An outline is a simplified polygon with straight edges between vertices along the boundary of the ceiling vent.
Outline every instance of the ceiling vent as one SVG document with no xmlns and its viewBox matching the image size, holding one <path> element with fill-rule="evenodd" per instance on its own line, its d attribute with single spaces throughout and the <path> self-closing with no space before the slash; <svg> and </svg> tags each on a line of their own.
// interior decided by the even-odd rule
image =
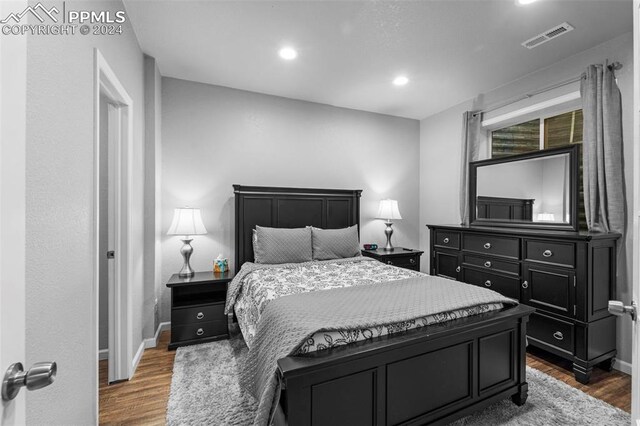
<svg viewBox="0 0 640 426">
<path fill-rule="evenodd" d="M 526 41 L 521 45 L 529 49 L 532 49 L 555 38 L 556 38 L 573 30 L 575 28 L 566 22 L 563 23 L 544 32 L 533 37 Z"/>
</svg>

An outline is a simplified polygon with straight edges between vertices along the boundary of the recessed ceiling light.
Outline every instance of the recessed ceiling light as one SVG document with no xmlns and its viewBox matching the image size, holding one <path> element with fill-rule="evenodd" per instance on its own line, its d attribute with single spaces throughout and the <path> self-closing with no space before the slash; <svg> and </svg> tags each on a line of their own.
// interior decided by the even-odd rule
<svg viewBox="0 0 640 426">
<path fill-rule="evenodd" d="M 294 48 L 290 47 L 284 47 L 279 50 L 279 56 L 283 59 L 288 60 L 292 60 L 296 58 L 298 54 L 297 55 L 297 51 Z"/>
<path fill-rule="evenodd" d="M 402 86 L 406 85 L 409 81 L 409 79 L 405 76 L 398 76 L 393 80 L 393 84 L 397 86 Z"/>
<path fill-rule="evenodd" d="M 523 5 L 525 5 L 533 3 L 538 0 L 517 0 L 517 3 Z"/>
</svg>

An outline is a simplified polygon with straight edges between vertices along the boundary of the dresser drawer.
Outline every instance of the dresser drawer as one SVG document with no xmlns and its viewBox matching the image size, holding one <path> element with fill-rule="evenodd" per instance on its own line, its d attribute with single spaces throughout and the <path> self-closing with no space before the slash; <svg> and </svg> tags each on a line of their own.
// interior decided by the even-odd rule
<svg viewBox="0 0 640 426">
<path fill-rule="evenodd" d="M 576 247 L 574 243 L 563 243 L 551 241 L 539 240 L 525 240 L 525 259 L 528 260 L 547 263 L 567 267 L 575 267 Z"/>
<path fill-rule="evenodd" d="M 573 354 L 574 334 L 574 324 L 569 322 L 560 320 L 544 314 L 538 312 L 531 314 L 529 322 L 527 326 L 527 335 L 529 337 L 568 354 Z"/>
<path fill-rule="evenodd" d="M 445 250 L 440 251 L 435 251 L 432 267 L 432 273 L 435 275 L 456 280 L 459 279 L 461 269 L 460 262 L 459 253 Z"/>
<path fill-rule="evenodd" d="M 515 259 L 519 259 L 519 251 L 520 240 L 516 238 L 467 234 L 463 235 L 463 248 L 464 250 L 504 257 Z"/>
<path fill-rule="evenodd" d="M 574 317 L 576 309 L 576 278 L 575 271 L 571 269 L 554 267 L 526 262 L 523 265 L 523 280 L 522 302 L 538 309 L 568 317 Z"/>
<path fill-rule="evenodd" d="M 185 308 L 174 308 L 171 313 L 171 319 L 172 325 L 180 325 L 195 324 L 205 322 L 226 320 L 226 316 L 224 314 L 224 303 L 214 303 L 216 304 L 204 305 L 199 307 Z"/>
<path fill-rule="evenodd" d="M 210 337 L 222 336 L 228 334 L 228 324 L 226 318 L 225 320 L 213 321 L 177 326 L 172 325 L 171 331 L 172 335 L 171 338 L 173 342 L 181 342 L 193 340 L 204 339 Z"/>
<path fill-rule="evenodd" d="M 465 254 L 463 259 L 465 265 L 470 265 L 485 268 L 490 271 L 504 272 L 518 275 L 520 272 L 520 267 L 519 263 L 506 262 L 502 260 L 498 260 L 494 258 Z"/>
<path fill-rule="evenodd" d="M 442 230 L 434 230 L 434 246 L 444 248 L 456 249 L 457 251 L 460 247 L 460 233 L 452 231 Z"/>
<path fill-rule="evenodd" d="M 494 274 L 488 272 L 465 268 L 463 271 L 464 277 L 463 281 L 472 284 L 493 290 L 505 296 L 518 300 L 520 297 L 520 283 L 518 278 L 506 277 Z"/>
</svg>

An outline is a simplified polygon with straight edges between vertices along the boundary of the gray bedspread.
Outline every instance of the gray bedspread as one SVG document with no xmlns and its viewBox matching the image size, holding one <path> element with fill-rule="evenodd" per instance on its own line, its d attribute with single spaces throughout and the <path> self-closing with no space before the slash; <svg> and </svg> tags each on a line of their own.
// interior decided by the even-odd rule
<svg viewBox="0 0 640 426">
<path fill-rule="evenodd" d="M 278 359 L 294 354 L 307 338 L 319 331 L 368 328 L 380 325 L 412 320 L 430 315 L 444 314 L 454 310 L 492 303 L 502 303 L 506 306 L 518 303 L 491 290 L 432 276 L 424 276 L 360 287 L 349 287 L 317 292 L 297 294 L 276 299 L 267 305 L 259 322 L 255 340 L 249 352 L 241 379 L 259 401 L 259 407 L 253 425 L 265 425 L 270 423 L 272 413 L 279 399 L 280 387 L 276 373 Z"/>
</svg>

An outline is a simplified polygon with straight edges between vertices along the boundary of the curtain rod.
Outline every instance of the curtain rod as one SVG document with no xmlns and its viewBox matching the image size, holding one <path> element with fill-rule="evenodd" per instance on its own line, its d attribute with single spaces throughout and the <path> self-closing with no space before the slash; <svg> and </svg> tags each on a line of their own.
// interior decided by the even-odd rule
<svg viewBox="0 0 640 426">
<path fill-rule="evenodd" d="M 551 90 L 576 82 L 584 78 L 585 74 L 584 73 L 579 76 L 574 77 L 545 87 L 537 90 L 517 97 L 490 107 L 486 109 L 474 112 L 473 115 L 488 113 L 512 104 L 532 97 Z M 606 66 L 612 71 L 620 70 L 623 66 L 621 63 L 616 61 Z"/>
</svg>

